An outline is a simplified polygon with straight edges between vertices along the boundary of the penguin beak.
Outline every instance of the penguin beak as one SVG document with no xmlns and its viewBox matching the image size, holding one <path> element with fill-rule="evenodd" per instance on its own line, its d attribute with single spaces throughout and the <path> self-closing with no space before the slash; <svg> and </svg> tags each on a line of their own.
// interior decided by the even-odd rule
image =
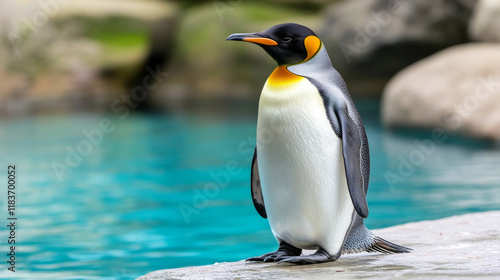
<svg viewBox="0 0 500 280">
<path fill-rule="evenodd" d="M 226 41 L 232 40 L 233 41 L 242 41 L 255 43 L 261 45 L 273 46 L 278 44 L 276 41 L 262 36 L 257 33 L 236 33 L 227 37 Z"/>
</svg>

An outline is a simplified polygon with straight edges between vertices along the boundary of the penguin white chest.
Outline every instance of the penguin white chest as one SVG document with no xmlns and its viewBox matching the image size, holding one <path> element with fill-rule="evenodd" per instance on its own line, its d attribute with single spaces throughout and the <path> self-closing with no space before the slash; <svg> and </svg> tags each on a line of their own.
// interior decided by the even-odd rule
<svg viewBox="0 0 500 280">
<path fill-rule="evenodd" d="M 348 190 L 342 150 L 342 141 L 334 132 L 328 119 L 322 98 L 316 87 L 305 78 L 300 77 L 292 83 L 277 85 L 268 80 L 261 94 L 257 130 L 257 151 L 260 177 L 265 206 L 271 228 L 276 239 L 285 241 L 297 247 L 307 249 L 321 247 L 333 254 L 337 253 L 341 248 L 350 225 L 354 209 Z"/>
</svg>

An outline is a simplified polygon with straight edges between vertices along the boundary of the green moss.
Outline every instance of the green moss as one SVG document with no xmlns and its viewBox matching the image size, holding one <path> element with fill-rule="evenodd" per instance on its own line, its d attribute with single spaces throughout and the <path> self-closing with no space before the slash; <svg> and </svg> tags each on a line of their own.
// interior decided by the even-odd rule
<svg viewBox="0 0 500 280">
<path fill-rule="evenodd" d="M 122 49 L 144 47 L 148 42 L 148 30 L 146 24 L 140 21 L 127 18 L 111 17 L 109 18 L 92 21 L 88 21 L 85 25 L 84 35 L 103 44 L 106 47 L 112 49 Z"/>
<path fill-rule="evenodd" d="M 128 33 L 110 33 L 104 36 L 97 36 L 93 38 L 97 41 L 103 44 L 103 45 L 111 50 L 118 50 L 134 48 L 144 48 L 148 41 L 148 37 L 146 33 L 138 33 L 134 34 Z"/>
<path fill-rule="evenodd" d="M 118 51 L 125 50 L 130 51 L 130 49 L 144 48 L 148 42 L 148 32 L 147 25 L 143 22 L 129 18 L 115 17 L 102 18 L 74 17 L 73 18 L 66 20 L 65 19 L 57 21 L 56 24 L 61 27 L 69 24 L 77 27 L 82 36 L 101 43 L 106 51 Z"/>
</svg>

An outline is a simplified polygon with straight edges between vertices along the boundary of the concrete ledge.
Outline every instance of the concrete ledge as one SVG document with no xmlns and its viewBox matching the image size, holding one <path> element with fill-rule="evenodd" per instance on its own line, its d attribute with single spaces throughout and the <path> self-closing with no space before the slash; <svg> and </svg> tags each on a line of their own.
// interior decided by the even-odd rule
<svg viewBox="0 0 500 280">
<path fill-rule="evenodd" d="M 166 279 L 321 279 L 349 279 L 353 278 L 374 279 L 387 279 L 395 277 L 405 279 L 452 279 L 461 278 L 500 279 L 500 211 L 492 211 L 451 217 L 433 221 L 425 221 L 401 225 L 373 231 L 378 235 L 388 240 L 415 249 L 411 254 L 394 254 L 390 255 L 362 253 L 342 256 L 339 260 L 329 263 L 303 266 L 269 263 L 246 263 L 242 261 L 230 263 L 220 263 L 212 265 L 161 270 L 153 272 L 136 279 L 139 280 Z"/>
</svg>

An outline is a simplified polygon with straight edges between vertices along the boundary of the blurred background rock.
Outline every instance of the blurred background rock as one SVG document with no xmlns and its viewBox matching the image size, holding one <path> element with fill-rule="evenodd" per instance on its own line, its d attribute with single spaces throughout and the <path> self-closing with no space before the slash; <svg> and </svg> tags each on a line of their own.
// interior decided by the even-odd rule
<svg viewBox="0 0 500 280">
<path fill-rule="evenodd" d="M 197 106 L 253 104 L 258 100 L 263 83 L 274 67 L 274 61 L 263 53 L 261 49 L 243 44 L 224 42 L 230 33 L 261 31 L 275 24 L 286 22 L 296 22 L 314 29 L 325 43 L 334 65 L 345 78 L 352 95 L 356 98 L 366 97 L 379 98 L 383 95 L 383 120 L 387 126 L 405 126 L 428 127 L 442 126 L 444 116 L 453 112 L 482 79 L 500 81 L 500 68 L 492 66 L 499 64 L 483 53 L 482 43 L 493 53 L 500 47 L 500 2 L 493 0 L 360 0 L 342 1 L 312 0 L 308 1 L 288 0 L 258 1 L 230 0 L 192 1 L 120 0 L 46 0 L 32 1 L 0 1 L 0 114 L 13 115 L 42 111 L 70 111 L 78 109 L 109 110 L 114 100 L 123 99 L 150 74 L 151 70 L 168 72 L 168 77 L 157 87 L 149 88 L 147 97 L 136 109 L 145 111 L 158 109 L 170 111 Z M 475 72 L 464 70 L 470 68 L 461 55 L 436 55 L 431 59 L 443 61 L 440 70 L 424 73 L 438 81 L 446 80 L 454 72 L 452 81 L 459 81 L 472 86 L 455 99 L 448 96 L 456 96 L 460 90 L 453 86 L 441 86 L 436 90 L 434 82 L 406 72 L 402 86 L 394 85 L 385 89 L 388 82 L 403 69 L 418 61 L 450 47 L 473 41 L 479 42 L 467 49 L 465 56 L 473 61 Z M 466 135 L 499 139 L 498 133 L 488 133 L 465 126 L 455 131 Z M 419 112 L 435 101 L 446 97 L 450 100 L 436 107 L 433 118 Z M 499 121 L 498 110 L 488 110 L 489 120 Z M 500 94 L 498 83 L 492 82 L 492 97 Z M 492 98 L 487 101 L 493 108 L 500 106 L 500 99 Z"/>
</svg>

